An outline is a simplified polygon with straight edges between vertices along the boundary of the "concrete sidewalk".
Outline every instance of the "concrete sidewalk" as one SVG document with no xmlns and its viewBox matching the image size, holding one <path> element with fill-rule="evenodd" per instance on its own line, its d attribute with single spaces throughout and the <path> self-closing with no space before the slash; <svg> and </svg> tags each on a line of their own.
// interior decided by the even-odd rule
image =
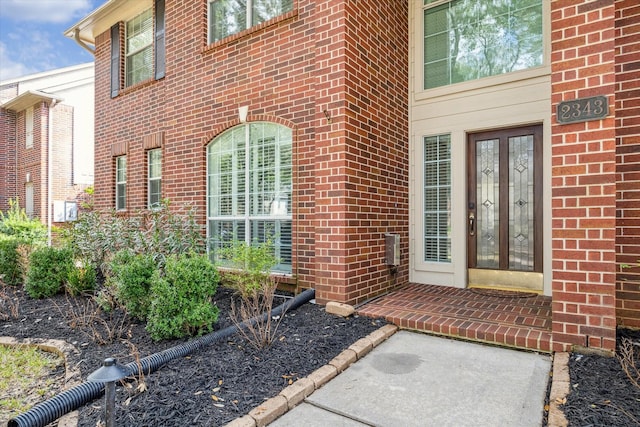
<svg viewBox="0 0 640 427">
<path fill-rule="evenodd" d="M 439 426 L 507 426 L 540 426 L 543 419 L 543 410 L 551 366 L 551 356 L 495 347 L 405 331 L 399 331 L 308 397 L 300 404 L 269 425 L 274 427 L 293 426 L 315 427 L 338 426 Z"/>
</svg>

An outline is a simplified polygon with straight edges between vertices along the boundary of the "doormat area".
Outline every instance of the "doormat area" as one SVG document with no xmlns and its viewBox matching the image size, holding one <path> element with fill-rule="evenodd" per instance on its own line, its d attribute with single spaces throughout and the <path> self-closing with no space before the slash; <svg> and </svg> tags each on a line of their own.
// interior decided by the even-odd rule
<svg viewBox="0 0 640 427">
<path fill-rule="evenodd" d="M 539 296 L 539 294 L 532 292 L 525 292 L 505 290 L 494 289 L 480 288 L 470 288 L 470 291 L 474 293 L 486 296 L 498 297 L 503 298 L 530 298 Z"/>
</svg>

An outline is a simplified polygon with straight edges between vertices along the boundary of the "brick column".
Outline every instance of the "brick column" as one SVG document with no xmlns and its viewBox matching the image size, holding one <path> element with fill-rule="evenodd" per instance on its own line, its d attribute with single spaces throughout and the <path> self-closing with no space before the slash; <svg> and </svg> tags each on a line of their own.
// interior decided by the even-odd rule
<svg viewBox="0 0 640 427">
<path fill-rule="evenodd" d="M 552 54 L 552 107 L 554 111 L 552 126 L 552 212 L 553 275 L 552 279 L 553 315 L 553 351 L 566 351 L 577 345 L 613 351 L 616 337 L 615 297 L 616 157 L 614 106 L 614 0 L 586 1 L 556 0 L 551 2 Z M 607 96 L 610 105 L 609 114 L 605 119 L 559 125 L 555 116 L 555 107 L 560 102 L 597 95 Z"/>
<path fill-rule="evenodd" d="M 616 0 L 616 104 L 617 180 L 617 228 L 616 247 L 618 267 L 617 294 L 617 319 L 620 326 L 640 328 L 640 76 L 640 5 L 637 0 Z"/>
</svg>

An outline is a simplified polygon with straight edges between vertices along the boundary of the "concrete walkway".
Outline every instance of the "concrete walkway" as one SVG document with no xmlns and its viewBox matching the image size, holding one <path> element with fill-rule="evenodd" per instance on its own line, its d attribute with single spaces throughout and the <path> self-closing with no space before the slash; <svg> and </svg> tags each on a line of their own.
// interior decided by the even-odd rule
<svg viewBox="0 0 640 427">
<path fill-rule="evenodd" d="M 338 426 L 439 426 L 488 426 L 541 426 L 543 418 L 543 410 L 551 366 L 551 356 L 483 345 L 405 331 L 399 331 L 308 397 L 301 403 L 269 425 L 274 427 L 293 426 L 315 427 Z"/>
</svg>

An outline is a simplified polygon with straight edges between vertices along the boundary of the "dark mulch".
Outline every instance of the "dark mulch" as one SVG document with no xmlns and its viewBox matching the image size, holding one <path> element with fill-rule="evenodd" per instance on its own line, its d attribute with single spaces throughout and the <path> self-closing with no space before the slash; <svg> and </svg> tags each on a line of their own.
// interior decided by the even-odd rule
<svg viewBox="0 0 640 427">
<path fill-rule="evenodd" d="M 256 350 L 238 335 L 210 346 L 184 358 L 175 359 L 144 378 L 145 392 L 134 391 L 141 384 L 136 381 L 129 382 L 130 387 L 117 387 L 116 425 L 155 426 L 219 426 L 247 413 L 267 399 L 276 395 L 289 384 L 309 374 L 326 363 L 354 342 L 382 326 L 386 322 L 357 316 L 345 319 L 327 314 L 320 305 L 306 304 L 285 314 L 278 328 L 275 342 L 268 349 Z M 62 295 L 43 300 L 28 299 L 21 290 L 5 287 L 5 292 L 15 293 L 12 300 L 18 302 L 19 314 L 17 319 L 0 321 L 0 337 L 59 339 L 71 343 L 79 352 L 70 356 L 69 364 L 81 370 L 83 379 L 100 366 L 106 357 L 115 357 L 119 363 L 125 364 L 135 361 L 135 353 L 142 357 L 182 343 L 187 340 L 152 342 L 142 324 L 133 322 L 126 325 L 130 332 L 126 340 L 117 340 L 110 344 L 99 345 L 81 328 L 73 329 L 68 325 L 73 313 L 79 313 L 85 305 L 83 301 Z M 95 426 L 103 416 L 103 398 L 81 407 L 79 426 Z M 230 291 L 220 288 L 215 299 L 221 314 L 215 329 L 219 330 L 232 324 L 229 318 Z"/>
<path fill-rule="evenodd" d="M 561 406 L 570 426 L 586 427 L 591 426 L 614 426 L 618 427 L 633 426 L 640 426 L 640 388 L 634 386 L 622 369 L 618 358 L 573 353 L 570 357 L 569 365 L 570 377 L 570 390 L 566 404 Z M 636 366 L 640 370 L 640 331 L 632 331 L 628 329 L 619 329 L 618 334 L 618 349 L 624 336 L 635 342 Z"/>
<path fill-rule="evenodd" d="M 258 406 L 266 399 L 275 395 L 290 383 L 307 375 L 330 360 L 352 343 L 383 325 L 383 321 L 357 317 L 345 319 L 329 315 L 318 305 L 306 304 L 285 315 L 279 327 L 275 344 L 264 350 L 256 350 L 238 336 L 210 346 L 187 357 L 171 361 L 158 371 L 144 378 L 145 392 L 134 391 L 140 382 L 128 381 L 129 387 L 117 387 L 116 425 L 155 426 L 220 426 Z M 20 289 L 5 288 L 0 291 L 10 294 L 11 301 L 18 304 L 19 316 L 15 319 L 0 321 L 0 336 L 66 340 L 78 350 L 70 355 L 69 364 L 81 370 L 83 379 L 100 366 L 106 357 L 116 357 L 123 365 L 135 360 L 135 353 L 141 358 L 182 343 L 187 340 L 151 341 L 142 324 L 128 321 L 124 324 L 129 332 L 127 340 L 116 340 L 110 344 L 97 345 L 86 328 L 70 328 L 69 321 L 85 307 L 83 300 L 60 295 L 50 299 L 34 300 L 27 298 Z M 562 408 L 571 426 L 640 426 L 640 390 L 632 385 L 615 358 L 573 354 L 570 359 L 571 392 Z M 103 416 L 103 401 L 102 397 L 80 408 L 80 426 L 94 427 Z M 222 311 L 216 330 L 233 324 L 229 318 L 230 291 L 220 288 L 215 301 Z M 618 334 L 640 342 L 640 331 L 621 330 Z M 7 310 L 6 304 L 0 309 Z"/>
</svg>

